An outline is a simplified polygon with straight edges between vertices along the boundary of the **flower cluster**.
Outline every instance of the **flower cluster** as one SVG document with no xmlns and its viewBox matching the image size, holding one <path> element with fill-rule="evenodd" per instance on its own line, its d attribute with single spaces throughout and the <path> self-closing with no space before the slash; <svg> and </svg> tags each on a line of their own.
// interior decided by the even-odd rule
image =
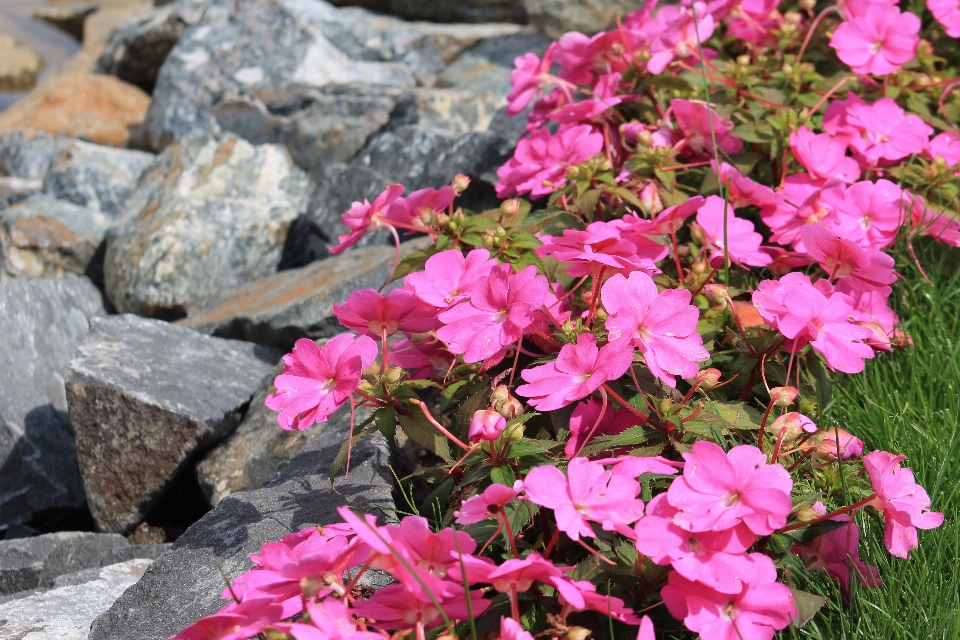
<svg viewBox="0 0 960 640">
<path fill-rule="evenodd" d="M 458 204 L 471 179 L 458 175 L 451 185 L 409 193 L 396 184 L 345 212 L 337 254 L 382 226 L 398 241 L 392 290 L 357 290 L 333 310 L 347 332 L 321 343 L 298 340 L 267 402 L 283 429 L 307 429 L 347 403 L 371 416 L 349 432 L 329 476 L 347 469 L 355 440 L 380 432 L 391 446 L 412 448 L 418 492 L 408 495 L 412 516 L 382 520 L 341 507 L 342 522 L 306 529 L 266 545 L 223 595 L 233 602 L 181 632 L 180 640 L 359 638 L 494 637 L 512 640 L 628 632 L 652 640 L 659 629 L 683 627 L 705 639 L 769 640 L 780 630 L 811 618 L 808 572 L 828 574 L 846 603 L 861 589 L 881 586 L 881 573 L 860 555 L 860 520 L 877 518 L 889 554 L 906 559 L 919 545 L 918 531 L 944 522 L 900 454 L 868 450 L 870 425 L 836 425 L 828 409 L 831 383 L 910 343 L 890 303 L 906 260 L 918 262 L 913 246 L 922 235 L 960 248 L 960 220 L 953 208 L 960 195 L 960 141 L 951 126 L 960 109 L 945 101 L 958 82 L 960 10 L 929 0 L 930 21 L 881 0 L 850 0 L 815 11 L 815 2 L 685 2 L 646 6 L 596 36 L 568 32 L 542 54 L 517 57 L 506 113 L 528 118 L 513 157 L 497 172 L 500 208 L 472 213 Z M 433 244 L 400 260 L 400 232 L 428 234 Z"/>
</svg>

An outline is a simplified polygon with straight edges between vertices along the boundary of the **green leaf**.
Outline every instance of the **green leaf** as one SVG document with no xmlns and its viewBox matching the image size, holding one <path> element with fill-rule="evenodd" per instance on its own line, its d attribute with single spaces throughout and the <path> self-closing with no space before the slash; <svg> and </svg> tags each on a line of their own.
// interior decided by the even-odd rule
<svg viewBox="0 0 960 640">
<path fill-rule="evenodd" d="M 437 430 L 424 416 L 413 416 L 399 416 L 399 424 L 404 433 L 413 441 L 423 446 L 448 462 L 452 462 L 452 458 L 446 437 Z"/>
<path fill-rule="evenodd" d="M 705 406 L 699 417 L 699 421 L 704 423 L 711 427 L 723 429 L 754 430 L 759 429 L 763 416 L 754 408 L 742 402 L 728 404 L 712 402 Z"/>
<path fill-rule="evenodd" d="M 387 440 L 391 447 L 394 445 L 396 433 L 396 412 L 394 406 L 388 406 L 377 410 L 374 415 L 375 421 L 377 428 Z"/>
<path fill-rule="evenodd" d="M 516 479 L 513 469 L 508 465 L 501 465 L 490 470 L 490 477 L 493 482 L 505 485 L 505 486 L 512 487 Z"/>
<path fill-rule="evenodd" d="M 511 442 L 507 449 L 505 457 L 510 458 L 518 458 L 534 454 L 545 453 L 559 444 L 555 440 L 541 440 L 519 439 Z"/>
<path fill-rule="evenodd" d="M 431 244 L 424 248 L 408 255 L 400 262 L 392 280 L 398 280 L 411 273 L 422 270 L 426 262 L 430 257 L 439 252 L 439 244 Z"/>
<path fill-rule="evenodd" d="M 828 598 L 802 591 L 793 587 L 789 587 L 794 597 L 797 614 L 791 624 L 795 628 L 801 628 L 814 617 L 819 610 L 828 600 Z"/>
<path fill-rule="evenodd" d="M 846 522 L 831 519 L 823 521 L 807 527 L 789 532 L 784 534 L 794 540 L 795 544 L 804 545 L 811 543 L 816 538 L 832 531 L 846 524 Z"/>
</svg>

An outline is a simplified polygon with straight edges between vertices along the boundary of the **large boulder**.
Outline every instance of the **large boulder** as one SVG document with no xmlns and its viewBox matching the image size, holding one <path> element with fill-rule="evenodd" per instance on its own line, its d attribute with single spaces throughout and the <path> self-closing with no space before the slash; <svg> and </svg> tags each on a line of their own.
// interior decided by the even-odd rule
<svg viewBox="0 0 960 640">
<path fill-rule="evenodd" d="M 322 0 L 212 0 L 200 21 L 185 31 L 160 70 L 146 124 L 151 145 L 159 150 L 187 133 L 198 131 L 216 132 L 219 128 L 213 108 L 221 99 L 279 93 L 294 84 L 317 88 L 333 85 L 367 85 L 404 88 L 432 85 L 448 63 L 476 41 L 519 31 L 518 25 L 443 25 L 407 22 L 354 8 L 337 9 Z"/>
<path fill-rule="evenodd" d="M 501 22 L 527 23 L 527 16 L 522 2 L 518 0 L 330 0 L 335 6 L 357 6 L 383 13 L 388 13 L 409 20 L 423 20 L 435 22 L 461 22 L 468 23 Z"/>
<path fill-rule="evenodd" d="M 68 417 L 64 383 L 70 362 L 80 342 L 89 329 L 91 319 L 105 314 L 100 294 L 88 279 L 70 274 L 50 279 L 19 279 L 0 284 L 0 444 L 0 523 L 32 522 L 38 525 L 85 513 L 86 501 L 76 455 L 73 432 Z"/>
<path fill-rule="evenodd" d="M 0 596 L 38 588 L 50 588 L 58 576 L 94 567 L 101 567 L 111 563 L 113 550 L 128 546 L 127 540 L 122 536 L 115 534 L 80 532 L 59 532 L 26 538 L 0 541 Z"/>
<path fill-rule="evenodd" d="M 254 392 L 280 355 L 277 351 L 249 343 L 217 339 L 159 321 L 127 315 L 96 319 L 71 363 L 66 386 L 67 405 L 76 435 L 77 452 L 89 507 L 100 531 L 125 532 L 135 527 L 193 459 L 234 431 Z"/>
<path fill-rule="evenodd" d="M 312 526 L 324 525 L 340 521 L 336 508 L 344 504 L 361 513 L 383 514 L 393 512 L 392 481 L 387 443 L 378 433 L 355 444 L 349 478 L 338 477 L 333 488 L 327 473 L 348 431 L 349 414 L 341 410 L 330 423 L 313 426 L 321 432 L 259 490 L 235 493 L 226 498 L 178 539 L 170 550 L 157 560 L 138 583 L 124 593 L 114 606 L 91 625 L 90 640 L 159 640 L 170 637 L 201 617 L 215 612 L 227 604 L 220 594 L 224 586 L 221 570 L 230 580 L 251 567 L 250 554 L 257 552 L 265 543 L 278 540 L 288 533 Z"/>
<path fill-rule="evenodd" d="M 309 178 L 292 163 L 286 151 L 277 145 L 253 145 L 231 134 L 220 137 L 188 136 L 166 150 L 144 174 L 127 204 L 128 221 L 109 235 L 104 265 L 107 296 L 119 311 L 172 319 L 185 316 L 188 308 L 216 298 L 221 293 L 277 270 L 291 223 L 306 210 L 309 194 Z"/>
<path fill-rule="evenodd" d="M 551 38 L 558 38 L 566 32 L 573 31 L 591 34 L 613 27 L 615 18 L 643 7 L 646 0 L 522 0 L 531 24 Z"/>
</svg>

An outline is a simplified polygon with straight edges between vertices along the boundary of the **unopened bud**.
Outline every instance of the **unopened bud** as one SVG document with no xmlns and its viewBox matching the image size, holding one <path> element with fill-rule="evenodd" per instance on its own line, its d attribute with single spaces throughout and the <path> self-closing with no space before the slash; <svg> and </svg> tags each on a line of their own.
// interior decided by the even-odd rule
<svg viewBox="0 0 960 640">
<path fill-rule="evenodd" d="M 830 461 L 836 461 L 838 454 L 841 459 L 847 459 L 851 457 L 859 457 L 862 453 L 864 444 L 860 439 L 846 431 L 835 427 L 830 427 L 825 431 L 817 433 L 818 443 L 813 453 L 813 457 L 819 460 Z"/>
<path fill-rule="evenodd" d="M 799 391 L 797 388 L 790 386 L 785 386 L 783 387 L 774 387 L 769 390 L 769 395 L 774 406 L 781 407 L 787 407 L 793 404 L 796 399 L 799 395 Z"/>
<path fill-rule="evenodd" d="M 799 0 L 799 6 L 802 10 L 807 11 L 811 11 L 815 8 L 816 0 Z"/>
<path fill-rule="evenodd" d="M 932 44 L 928 40 L 924 39 L 920 39 L 917 48 L 916 53 L 918 57 L 928 57 L 932 56 L 934 52 Z"/>
<path fill-rule="evenodd" d="M 401 380 L 405 373 L 404 369 L 401 367 L 392 367 L 383 374 L 383 382 L 387 384 L 395 384 Z"/>
<path fill-rule="evenodd" d="M 587 640 L 590 636 L 592 632 L 586 628 L 580 627 L 568 627 L 566 637 L 565 635 L 566 640 Z"/>
<path fill-rule="evenodd" d="M 798 12 L 789 11 L 784 14 L 784 18 L 787 24 L 793 25 L 793 26 L 797 25 L 802 21 L 802 17 Z"/>
<path fill-rule="evenodd" d="M 305 577 L 300 580 L 300 587 L 301 591 L 306 598 L 311 599 L 316 598 L 321 591 L 328 589 L 328 585 L 321 579 L 315 576 L 308 576 L 310 577 Z"/>
<path fill-rule="evenodd" d="M 506 216 L 511 217 L 518 215 L 520 211 L 521 201 L 517 199 L 508 199 L 501 204 L 501 210 Z"/>
<path fill-rule="evenodd" d="M 506 419 L 491 407 L 491 408 L 476 411 L 473 416 L 469 425 L 468 436 L 471 442 L 477 442 L 481 440 L 493 441 L 498 439 L 507 425 Z"/>
<path fill-rule="evenodd" d="M 518 440 L 523 438 L 525 433 L 525 428 L 524 424 L 520 423 L 516 423 L 507 427 L 504 433 L 506 438 L 510 440 Z"/>
<path fill-rule="evenodd" d="M 721 376 L 721 372 L 715 368 L 709 368 L 701 371 L 697 374 L 696 378 L 699 388 L 706 390 L 710 390 L 716 387 L 719 383 Z"/>
<path fill-rule="evenodd" d="M 370 382 L 364 379 L 359 383 L 358 390 L 361 393 L 365 395 L 370 395 L 374 394 L 376 390 Z"/>
<path fill-rule="evenodd" d="M 652 134 L 648 130 L 644 129 L 637 132 L 636 137 L 636 142 L 638 146 L 647 147 L 651 147 L 654 141 Z"/>
<path fill-rule="evenodd" d="M 663 204 L 660 197 L 658 189 L 655 183 L 650 182 L 642 189 L 639 195 L 642 210 L 648 215 L 652 215 L 658 213 L 663 210 Z"/>
<path fill-rule="evenodd" d="M 795 516 L 798 521 L 803 523 L 810 522 L 821 516 L 817 511 L 809 505 L 801 505 L 795 513 Z"/>
<path fill-rule="evenodd" d="M 729 295 L 727 286 L 719 284 L 708 284 L 703 287 L 703 294 L 714 306 L 721 310 L 726 308 Z"/>
<path fill-rule="evenodd" d="M 464 174 L 456 174 L 452 182 L 452 188 L 456 196 L 461 195 L 469 186 L 471 181 L 469 177 Z"/>
<path fill-rule="evenodd" d="M 737 64 L 742 67 L 747 67 L 750 63 L 750 55 L 741 55 L 736 58 Z"/>
<path fill-rule="evenodd" d="M 864 342 L 876 351 L 881 352 L 892 351 L 892 342 L 889 336 L 877 322 L 856 322 L 854 323 L 870 330 L 871 334 Z"/>
<path fill-rule="evenodd" d="M 701 227 L 697 224 L 693 223 L 690 228 L 691 236 L 696 243 L 701 245 L 706 244 L 706 235 Z"/>
<path fill-rule="evenodd" d="M 700 261 L 696 261 L 691 266 L 691 271 L 696 275 L 702 275 L 707 272 L 708 267 L 705 262 Z"/>
<path fill-rule="evenodd" d="M 499 410 L 500 414 L 509 419 L 513 419 L 522 415 L 524 410 L 523 405 L 517 398 L 511 397 L 501 406 Z"/>
<path fill-rule="evenodd" d="M 511 397 L 509 387 L 501 384 L 494 388 L 491 393 L 491 401 L 495 407 L 499 407 Z"/>
<path fill-rule="evenodd" d="M 782 441 L 788 443 L 798 439 L 803 432 L 814 433 L 818 430 L 816 425 L 810 418 L 799 412 L 789 412 L 780 416 L 773 422 L 771 430 L 774 434 L 782 434 Z"/>
<path fill-rule="evenodd" d="M 663 398 L 657 401 L 657 406 L 660 413 L 663 414 L 670 412 L 673 407 L 673 402 L 668 398 Z"/>
<path fill-rule="evenodd" d="M 792 74 L 794 69 L 792 64 L 788 63 L 784 63 L 782 66 L 782 70 L 784 74 Z"/>
</svg>

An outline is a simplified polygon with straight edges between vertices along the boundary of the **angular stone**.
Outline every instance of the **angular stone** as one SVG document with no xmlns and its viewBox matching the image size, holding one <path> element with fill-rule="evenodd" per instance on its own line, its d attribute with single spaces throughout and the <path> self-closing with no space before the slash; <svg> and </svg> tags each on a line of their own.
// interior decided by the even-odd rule
<svg viewBox="0 0 960 640">
<path fill-rule="evenodd" d="M 205 4 L 203 0 L 181 0 L 161 6 L 129 22 L 116 31 L 97 62 L 97 72 L 113 75 L 148 92 L 152 92 L 160 68 L 175 45 L 188 27 L 197 23 L 201 18 Z"/>
<path fill-rule="evenodd" d="M 55 517 L 62 513 L 82 513 L 86 507 L 71 425 L 68 418 L 64 382 L 70 362 L 93 317 L 105 314 L 100 293 L 86 278 L 68 274 L 61 277 L 41 280 L 21 279 L 0 283 L 0 385 L 0 523 L 35 522 Z"/>
<path fill-rule="evenodd" d="M 102 266 L 93 264 L 95 255 L 113 221 L 109 216 L 98 210 L 79 206 L 42 194 L 35 194 L 5 210 L 0 211 L 0 280 L 9 277 L 47 277 L 69 272 L 90 275 L 93 280 L 102 280 Z"/>
<path fill-rule="evenodd" d="M 279 355 L 278 351 L 248 343 L 220 340 L 162 322 L 126 315 L 97 319 L 72 360 L 67 383 L 67 402 L 76 437 L 77 451 L 89 506 L 99 529 L 123 533 L 136 526 L 189 461 L 233 431 L 254 392 Z"/>
<path fill-rule="evenodd" d="M 61 150 L 68 144 L 69 138 L 37 130 L 26 130 L 0 132 L 0 174 L 30 180 L 44 180 L 59 156 Z"/>
<path fill-rule="evenodd" d="M 311 526 L 340 522 L 336 507 L 344 504 L 362 513 L 380 514 L 393 511 L 392 490 L 388 450 L 385 440 L 377 434 L 358 442 L 353 451 L 349 478 L 338 477 L 333 491 L 327 473 L 347 433 L 349 413 L 340 411 L 330 423 L 313 427 L 323 432 L 314 438 L 260 490 L 232 494 L 184 533 L 168 552 L 155 561 L 144 577 L 91 626 L 89 640 L 159 640 L 170 637 L 201 617 L 215 612 L 228 603 L 219 596 L 224 587 L 219 568 L 231 579 L 250 568 L 249 554 L 257 552 L 264 543 L 278 540 L 285 534 Z"/>
<path fill-rule="evenodd" d="M 536 32 L 524 32 L 483 40 L 464 52 L 438 77 L 437 86 L 462 88 L 478 93 L 487 93 L 505 99 L 512 89 L 510 75 L 514 68 L 514 59 L 529 52 L 542 56 L 552 40 Z"/>
<path fill-rule="evenodd" d="M 192 314 L 177 323 L 211 335 L 252 341 L 289 350 L 297 339 L 307 337 L 313 339 L 327 338 L 343 331 L 332 310 L 333 305 L 342 303 L 352 291 L 364 288 L 379 288 L 389 275 L 395 255 L 394 248 L 383 246 L 369 246 L 351 250 L 342 255 L 321 260 L 301 268 L 288 270 L 257 280 L 226 294 L 207 308 Z"/>
<path fill-rule="evenodd" d="M 64 586 L 10 601 L 0 605 L 0 636 L 7 638 L 28 638 L 32 640 L 87 640 L 90 624 L 102 613 L 108 610 L 121 595 L 141 578 L 151 561 L 147 559 L 135 559 L 99 569 L 96 578 L 76 585 Z"/>
<path fill-rule="evenodd" d="M 88 2 L 78 2 L 42 7 L 31 12 L 33 16 L 40 19 L 72 36 L 78 41 L 82 41 L 84 33 L 84 23 L 88 17 L 100 8 L 97 4 Z"/>
<path fill-rule="evenodd" d="M 125 83 L 113 76 L 77 72 L 60 74 L 53 82 L 44 82 L 24 98 L 0 114 L 0 132 L 29 129 L 63 134 L 96 143 L 118 147 L 126 146 L 131 137 L 131 131 L 143 123 L 151 98 L 137 87 Z"/>
<path fill-rule="evenodd" d="M 13 38 L 0 33 L 0 91 L 24 91 L 33 87 L 36 81 L 36 75 L 43 66 L 43 59 L 31 49 L 17 42 Z"/>
<path fill-rule="evenodd" d="M 21 201 L 33 194 L 38 193 L 42 190 L 42 181 L 36 180 L 7 176 L 9 177 L 0 177 L 0 209 Z"/>
<path fill-rule="evenodd" d="M 241 0 L 238 4 L 212 0 L 199 23 L 186 30 L 160 70 L 146 122 L 151 145 L 158 149 L 192 131 L 217 131 L 218 125 L 212 107 L 223 97 L 257 96 L 258 92 L 277 93 L 294 84 L 317 88 L 333 85 L 366 85 L 396 87 L 431 85 L 439 72 L 463 50 L 480 40 L 518 31 L 517 25 L 438 25 L 426 23 L 411 23 L 353 8 L 338 10 L 322 0 Z"/>
<path fill-rule="evenodd" d="M 309 194 L 309 178 L 292 163 L 284 148 L 273 145 L 255 146 L 231 134 L 220 137 L 190 136 L 167 149 L 145 172 L 126 206 L 130 219 L 109 235 L 105 259 L 105 283 L 108 297 L 119 311 L 172 319 L 185 316 L 187 308 L 200 305 L 235 287 L 277 270 L 290 224 L 305 211 Z"/>
<path fill-rule="evenodd" d="M 558 38 L 566 32 L 575 31 L 590 34 L 613 27 L 615 18 L 644 7 L 644 0 L 522 0 L 531 24 L 551 38 Z"/>
<path fill-rule="evenodd" d="M 113 549 L 128 546 L 125 538 L 121 535 L 83 532 L 58 532 L 35 537 L 0 541 L 0 594 L 6 595 L 30 589 L 51 587 L 56 578 L 65 574 L 113 563 L 106 561 Z"/>
</svg>

